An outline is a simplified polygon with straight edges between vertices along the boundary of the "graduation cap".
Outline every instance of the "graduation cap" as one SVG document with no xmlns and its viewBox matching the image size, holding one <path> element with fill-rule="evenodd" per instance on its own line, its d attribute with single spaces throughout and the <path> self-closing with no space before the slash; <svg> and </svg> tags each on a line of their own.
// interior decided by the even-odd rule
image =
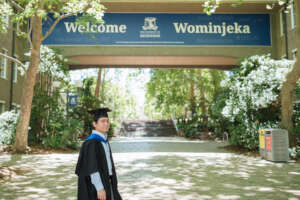
<svg viewBox="0 0 300 200">
<path fill-rule="evenodd" d="M 88 111 L 88 113 L 89 113 L 94 116 L 93 117 L 94 121 L 96 121 L 100 118 L 104 117 L 108 118 L 108 116 L 107 112 L 108 112 L 112 111 L 108 108 L 99 108 L 97 109 Z"/>
</svg>

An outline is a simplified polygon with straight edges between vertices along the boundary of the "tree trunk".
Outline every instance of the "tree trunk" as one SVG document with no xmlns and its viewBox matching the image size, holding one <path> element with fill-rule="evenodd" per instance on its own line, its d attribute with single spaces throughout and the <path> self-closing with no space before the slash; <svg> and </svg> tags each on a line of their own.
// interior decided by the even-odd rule
<svg viewBox="0 0 300 200">
<path fill-rule="evenodd" d="M 105 69 L 105 67 L 101 72 L 103 73 L 103 77 L 101 87 L 100 91 L 101 89 L 101 93 L 100 97 L 101 101 L 104 101 L 105 99 L 105 95 L 104 97 L 105 91 L 105 83 L 106 73 L 107 73 Z"/>
<path fill-rule="evenodd" d="M 196 112 L 196 108 L 195 93 L 195 85 L 193 77 L 193 72 L 195 71 L 191 70 L 190 69 L 191 80 L 190 95 L 190 108 L 193 116 Z"/>
<path fill-rule="evenodd" d="M 292 70 L 288 73 L 286 77 L 286 81 L 283 84 L 281 92 L 281 119 L 282 119 L 281 123 L 283 127 L 284 128 L 288 130 L 289 134 L 290 147 L 291 146 L 295 146 L 296 142 L 296 138 L 295 134 L 293 130 L 293 124 L 292 120 L 293 112 L 293 103 L 294 89 L 298 80 L 299 80 L 300 76 L 300 24 L 298 19 L 300 19 L 300 2 L 298 1 L 294 1 L 296 9 L 295 11 L 296 13 L 296 24 L 297 22 L 296 31 L 296 44 L 298 51 L 297 56 L 297 60 Z"/>
<path fill-rule="evenodd" d="M 213 88 L 213 102 L 216 102 L 216 100 L 218 92 L 220 85 L 219 87 L 219 82 L 217 81 L 219 73 L 218 71 L 214 70 L 209 70 L 210 74 L 212 78 Z"/>
<path fill-rule="evenodd" d="M 101 76 L 102 68 L 99 68 L 98 73 L 97 82 L 95 92 L 95 97 L 98 98 L 99 96 L 99 91 L 101 83 Z"/>
<path fill-rule="evenodd" d="M 203 119 L 204 128 L 205 138 L 208 138 L 208 131 L 209 133 L 207 126 L 208 119 L 207 118 L 206 103 L 205 92 L 203 84 L 202 75 L 202 69 L 198 69 L 199 83 L 200 93 L 200 97 L 201 107 Z"/>
<path fill-rule="evenodd" d="M 42 39 L 42 21 L 41 17 L 35 15 L 31 18 L 32 28 L 32 34 L 33 36 L 32 41 L 32 45 L 33 49 L 31 49 L 30 65 L 27 71 L 22 90 L 21 107 L 21 111 L 16 130 L 16 135 L 13 148 L 15 152 L 21 153 L 25 153 L 28 143 L 28 130 L 30 119 L 32 101 L 35 82 L 40 59 L 40 50 Z"/>
</svg>

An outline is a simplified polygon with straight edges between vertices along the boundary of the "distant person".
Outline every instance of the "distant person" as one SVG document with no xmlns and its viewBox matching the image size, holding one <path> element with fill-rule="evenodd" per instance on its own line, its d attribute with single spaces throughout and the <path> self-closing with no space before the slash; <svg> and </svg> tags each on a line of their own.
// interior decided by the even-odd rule
<svg viewBox="0 0 300 200">
<path fill-rule="evenodd" d="M 79 155 L 75 173 L 77 174 L 78 178 L 78 200 L 122 200 L 122 199 L 118 191 L 118 186 L 116 173 L 111 151 L 109 143 L 107 139 L 107 133 L 109 129 L 110 125 L 108 116 L 107 112 L 112 111 L 107 108 L 102 108 L 94 110 L 88 112 L 93 115 L 93 125 L 95 129 L 82 145 Z"/>
</svg>

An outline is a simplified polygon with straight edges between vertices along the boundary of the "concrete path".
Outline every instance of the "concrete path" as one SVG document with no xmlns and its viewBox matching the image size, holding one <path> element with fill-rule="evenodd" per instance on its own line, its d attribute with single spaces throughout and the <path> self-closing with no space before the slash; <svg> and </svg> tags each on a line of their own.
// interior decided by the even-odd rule
<svg viewBox="0 0 300 200">
<path fill-rule="evenodd" d="M 222 199 L 293 200 L 300 199 L 300 163 L 274 163 L 256 158 L 230 153 L 219 147 L 226 145 L 225 143 L 203 142 L 190 141 L 180 138 L 116 138 L 111 143 L 118 174 L 120 192 L 124 200 L 183 200 Z M 76 199 L 77 179 L 73 172 L 79 154 L 50 154 L 48 155 L 0 156 L 0 166 L 18 166 L 26 169 L 25 173 L 5 182 L 0 184 L 0 199 L 32 200 L 55 199 Z"/>
</svg>

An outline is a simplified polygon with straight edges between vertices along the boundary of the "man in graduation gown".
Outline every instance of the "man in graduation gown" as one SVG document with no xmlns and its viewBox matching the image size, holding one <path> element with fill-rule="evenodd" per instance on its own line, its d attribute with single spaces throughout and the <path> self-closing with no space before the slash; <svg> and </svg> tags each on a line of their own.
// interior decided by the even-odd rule
<svg viewBox="0 0 300 200">
<path fill-rule="evenodd" d="M 93 115 L 94 118 L 93 125 L 95 129 L 82 145 L 79 155 L 75 173 L 77 174 L 78 178 L 78 200 L 122 200 L 122 199 L 118 191 L 118 185 L 116 173 L 111 151 L 109 143 L 107 140 L 107 134 L 110 125 L 107 112 L 111 111 L 107 108 L 102 108 L 94 110 L 88 112 Z"/>
</svg>

